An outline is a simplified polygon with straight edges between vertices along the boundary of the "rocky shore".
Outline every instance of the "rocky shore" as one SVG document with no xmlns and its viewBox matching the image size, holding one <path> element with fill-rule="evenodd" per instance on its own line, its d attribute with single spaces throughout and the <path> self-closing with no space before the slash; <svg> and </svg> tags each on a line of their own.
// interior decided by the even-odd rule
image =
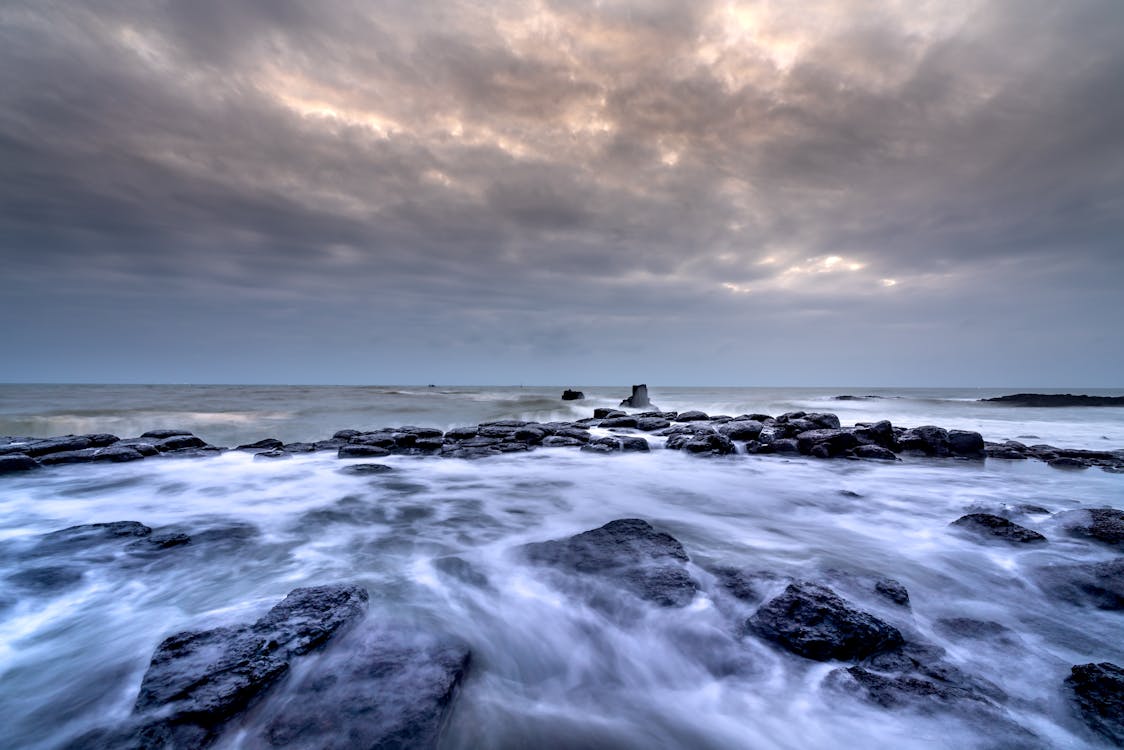
<svg viewBox="0 0 1124 750">
<path fill-rule="evenodd" d="M 1096 450 L 1060 448 L 1045 444 L 1028 445 L 1011 439 L 1001 443 L 986 442 L 979 433 L 929 425 L 905 428 L 881 421 L 842 426 L 836 414 L 792 412 L 774 416 L 764 414 L 710 415 L 697 411 L 675 412 L 651 411 L 632 413 L 599 407 L 590 418 L 569 422 L 494 421 L 442 431 L 432 427 L 400 426 L 367 431 L 349 429 L 337 431 L 331 438 L 308 442 L 285 443 L 272 437 L 232 448 L 214 446 L 185 430 L 163 429 L 124 439 L 108 434 L 71 435 L 47 438 L 0 436 L 0 475 L 74 463 L 127 462 L 153 457 L 200 457 L 232 450 L 253 452 L 261 460 L 283 459 L 306 452 L 335 451 L 340 459 L 368 459 L 394 455 L 429 456 L 474 459 L 546 448 L 575 448 L 590 453 L 646 452 L 658 447 L 699 456 L 757 455 L 808 456 L 813 458 L 888 461 L 917 458 L 1041 460 L 1060 470 L 1099 467 L 1108 472 L 1124 472 L 1124 450 Z"/>
<path fill-rule="evenodd" d="M 434 748 L 438 744 L 460 692 L 472 690 L 471 649 L 451 622 L 447 633 L 368 614 L 369 591 L 348 582 L 298 588 L 254 621 L 167 634 L 156 648 L 138 688 L 131 716 L 122 723 L 89 731 L 68 744 L 74 749 L 206 748 L 236 734 L 247 748 Z M 835 664 L 822 685 L 840 701 L 855 701 L 882 710 L 972 717 L 993 727 L 1002 747 L 1045 748 L 1049 743 L 1013 718 L 1007 708 L 1018 703 L 1000 686 L 951 664 L 944 649 L 925 637 L 913 619 L 914 600 L 903 584 L 886 574 L 827 568 L 812 578 L 795 579 L 769 570 L 694 563 L 688 549 L 675 537 L 640 518 L 622 518 L 570 537 L 534 542 L 509 550 L 510 555 L 540 571 L 539 577 L 563 595 L 599 610 L 609 620 L 636 618 L 640 610 L 689 613 L 695 599 L 705 595 L 722 613 L 732 643 L 748 650 L 754 642 L 794 659 Z M 165 540 L 141 523 L 126 521 L 67 528 L 41 537 L 25 554 L 30 561 L 47 554 L 120 565 L 137 556 L 171 566 L 187 546 L 215 542 L 209 538 Z M 1091 737 L 1117 744 L 1124 742 L 1124 669 L 1105 662 L 1075 665 L 1053 690 Z M 1059 605 L 1124 610 L 1124 557 L 1110 563 L 1045 570 L 1038 584 L 1057 593 Z M 1124 511 L 1071 512 L 1055 526 L 1073 537 L 1119 549 L 1124 545 Z M 1047 542 L 1041 533 L 976 513 L 952 524 L 983 544 L 1030 544 Z M 995 622 L 959 617 L 938 621 L 938 631 L 967 650 L 1006 641 L 1007 629 Z M 714 654 L 720 671 L 740 670 L 738 654 Z"/>
</svg>

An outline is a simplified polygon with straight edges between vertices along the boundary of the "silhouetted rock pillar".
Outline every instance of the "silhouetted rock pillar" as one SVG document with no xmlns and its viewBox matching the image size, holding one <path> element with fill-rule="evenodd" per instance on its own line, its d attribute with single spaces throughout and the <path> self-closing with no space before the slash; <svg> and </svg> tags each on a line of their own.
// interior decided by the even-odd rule
<svg viewBox="0 0 1124 750">
<path fill-rule="evenodd" d="M 646 384 L 632 385 L 632 395 L 622 401 L 620 405 L 629 408 L 641 408 L 650 406 L 650 403 Z"/>
</svg>

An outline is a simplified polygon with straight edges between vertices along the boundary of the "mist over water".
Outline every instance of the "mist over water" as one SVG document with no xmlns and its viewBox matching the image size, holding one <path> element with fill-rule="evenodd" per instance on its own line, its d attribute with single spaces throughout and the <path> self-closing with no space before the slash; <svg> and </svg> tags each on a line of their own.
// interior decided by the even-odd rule
<svg viewBox="0 0 1124 750">
<path fill-rule="evenodd" d="M 1121 614 L 1063 602 L 1040 589 L 1035 572 L 1044 566 L 1113 559 L 1113 550 L 1064 534 L 1050 514 L 1077 507 L 1124 507 L 1124 477 L 1096 470 L 1062 472 L 1035 461 L 913 459 L 894 464 L 743 455 L 708 460 L 654 447 L 653 453 L 600 456 L 559 448 L 474 461 L 396 456 L 378 460 L 395 471 L 370 477 L 345 476 L 334 453 L 309 454 L 271 463 L 237 451 L 210 458 L 152 459 L 125 465 L 64 466 L 0 478 L 0 579 L 27 570 L 26 554 L 41 534 L 77 524 L 135 520 L 162 532 L 187 532 L 194 542 L 149 559 L 110 554 L 37 558 L 34 566 L 71 569 L 69 583 L 47 589 L 8 582 L 0 592 L 0 709 L 9 746 L 47 750 L 97 725 L 125 720 L 156 644 L 171 633 L 253 620 L 295 587 L 349 580 L 371 592 L 370 618 L 447 632 L 470 643 L 474 662 L 446 731 L 443 748 L 642 748 L 1017 747 L 1023 742 L 1009 728 L 969 712 L 932 714 L 875 708 L 827 688 L 823 679 L 840 664 L 802 660 L 742 631 L 754 607 L 722 595 L 711 570 L 723 565 L 777 574 L 770 597 L 784 589 L 784 577 L 821 579 L 831 571 L 894 577 L 909 590 L 911 609 L 896 607 L 842 586 L 838 591 L 915 639 L 943 647 L 949 663 L 1005 691 L 1007 719 L 1035 733 L 1042 747 L 1102 748 L 1073 715 L 1059 688 L 1074 663 L 1124 660 Z M 4 386 L 0 435 L 106 431 L 125 436 L 157 427 L 186 427 L 213 443 L 228 445 L 260 439 L 312 440 L 339 430 L 411 423 L 444 427 L 502 418 L 577 419 L 628 394 L 626 389 L 586 389 L 587 401 L 562 404 L 558 389 L 127 387 Z M 1033 434 L 1054 445 L 1119 448 L 1124 442 L 1124 409 L 1026 410 L 969 401 L 1001 393 L 652 388 L 659 407 L 724 413 L 832 410 L 846 423 L 869 419 L 981 430 L 989 440 Z M 643 518 L 682 541 L 703 591 L 684 609 L 659 609 L 623 594 L 589 599 L 593 583 L 529 565 L 517 553 L 522 544 L 563 537 L 627 517 Z M 1001 512 L 1049 537 L 1050 543 L 1028 549 L 983 543 L 952 533 L 948 522 L 973 511 Z M 1010 632 L 998 641 L 965 640 L 940 630 L 938 619 L 968 617 L 997 622 Z M 842 392 L 887 398 L 832 402 Z M 245 736 L 234 733 L 223 747 L 240 747 Z"/>
</svg>

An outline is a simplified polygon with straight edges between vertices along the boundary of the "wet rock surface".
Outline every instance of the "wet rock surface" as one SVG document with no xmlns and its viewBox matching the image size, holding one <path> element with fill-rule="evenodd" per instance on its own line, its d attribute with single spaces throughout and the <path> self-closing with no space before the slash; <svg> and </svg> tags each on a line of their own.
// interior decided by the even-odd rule
<svg viewBox="0 0 1124 750">
<path fill-rule="evenodd" d="M 1124 610 L 1124 556 L 1112 560 L 1095 563 L 1063 564 L 1043 566 L 1034 572 L 1034 576 L 1042 588 L 1056 599 L 1080 606 L 1089 606 L 1106 610 Z"/>
<path fill-rule="evenodd" d="M 1124 746 L 1124 669 L 1110 662 L 1075 665 L 1064 684 L 1068 696 L 1083 720 L 1092 730 L 1117 746 Z"/>
<path fill-rule="evenodd" d="M 1090 539 L 1120 549 L 1124 549 L 1124 511 L 1112 508 L 1090 508 L 1059 513 L 1055 518 L 1066 532 L 1073 536 Z"/>
<path fill-rule="evenodd" d="M 525 557 L 533 563 L 550 566 L 566 571 L 610 580 L 643 599 L 665 607 L 683 607 L 694 598 L 699 586 L 691 577 L 685 567 L 688 557 L 681 544 L 669 534 L 655 530 L 647 521 L 632 518 L 615 520 L 601 527 L 563 539 L 529 544 L 521 548 Z"/>
<path fill-rule="evenodd" d="M 903 637 L 896 628 L 867 612 L 858 609 L 827 587 L 805 581 L 789 584 L 784 592 L 761 607 L 745 624 L 749 631 L 800 656 L 819 661 L 832 659 L 853 660 L 898 647 L 903 643 Z"/>
<path fill-rule="evenodd" d="M 1000 516 L 984 513 L 974 513 L 963 516 L 949 525 L 954 528 L 980 538 L 996 540 L 1014 544 L 1032 544 L 1043 543 L 1047 541 L 1046 537 L 1037 532 L 1022 526 Z"/>
</svg>

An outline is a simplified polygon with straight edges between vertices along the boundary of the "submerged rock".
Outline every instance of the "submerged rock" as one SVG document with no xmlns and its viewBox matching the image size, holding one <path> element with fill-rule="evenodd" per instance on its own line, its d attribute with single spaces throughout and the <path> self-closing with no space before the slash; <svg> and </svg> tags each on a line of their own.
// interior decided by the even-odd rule
<svg viewBox="0 0 1124 750">
<path fill-rule="evenodd" d="M 1118 557 L 1112 560 L 1098 563 L 1044 566 L 1035 571 L 1035 577 L 1045 591 L 1062 600 L 1079 605 L 1088 605 L 1107 610 L 1124 610 L 1124 557 Z"/>
<path fill-rule="evenodd" d="M 1102 736 L 1118 746 L 1124 746 L 1124 669 L 1110 662 L 1075 665 L 1065 681 L 1065 687 L 1071 700 L 1088 726 Z"/>
<path fill-rule="evenodd" d="M 602 527 L 564 539 L 529 544 L 523 547 L 524 554 L 531 562 L 585 575 L 591 575 L 620 584 L 640 598 L 667 607 L 685 606 L 693 599 L 698 587 L 685 568 L 688 558 L 681 544 L 669 534 L 657 531 L 647 521 L 632 518 L 615 520 Z"/>
<path fill-rule="evenodd" d="M 584 400 L 585 397 L 583 392 L 571 389 L 567 389 L 562 393 L 561 400 L 565 401 L 576 400 Z"/>
<path fill-rule="evenodd" d="M 1084 406 L 1124 406 L 1124 396 L 1094 396 L 1078 394 L 1049 394 L 1021 393 L 991 398 L 980 399 L 980 401 L 1027 407 L 1061 407 Z"/>
<path fill-rule="evenodd" d="M 974 513 L 963 516 L 949 525 L 981 537 L 1000 540 L 1008 543 L 1021 544 L 1043 543 L 1047 541 L 1046 537 L 1035 531 L 1014 523 L 1003 517 L 985 513 Z"/>
<path fill-rule="evenodd" d="M 856 608 L 826 587 L 807 582 L 796 582 L 788 586 L 784 592 L 761 607 L 746 623 L 748 629 L 759 636 L 776 643 L 798 655 L 819 661 L 834 659 L 856 659 L 900 646 L 904 640 L 897 629 L 874 616 Z"/>
<path fill-rule="evenodd" d="M 40 464 L 32 458 L 28 456 L 19 454 L 0 455 L 0 475 L 26 471 L 39 468 Z"/>
<path fill-rule="evenodd" d="M 1118 548 L 1124 548 L 1124 511 L 1112 508 L 1094 508 L 1068 511 L 1059 514 L 1055 517 L 1070 535 L 1091 539 Z"/>
<path fill-rule="evenodd" d="M 316 748 L 324 750 L 348 750 L 352 748 L 416 748 L 424 750 L 436 747 L 457 691 L 470 663 L 470 651 L 465 644 L 446 636 L 420 632 L 414 626 L 395 628 L 378 628 L 351 635 L 335 652 L 324 655 L 275 705 L 267 706 L 260 722 L 262 728 L 249 743 L 250 748 Z"/>
<path fill-rule="evenodd" d="M 359 476 L 367 476 L 381 474 L 394 471 L 390 465 L 375 463 L 365 463 L 363 464 L 354 464 L 340 468 L 340 473 Z"/>
</svg>

